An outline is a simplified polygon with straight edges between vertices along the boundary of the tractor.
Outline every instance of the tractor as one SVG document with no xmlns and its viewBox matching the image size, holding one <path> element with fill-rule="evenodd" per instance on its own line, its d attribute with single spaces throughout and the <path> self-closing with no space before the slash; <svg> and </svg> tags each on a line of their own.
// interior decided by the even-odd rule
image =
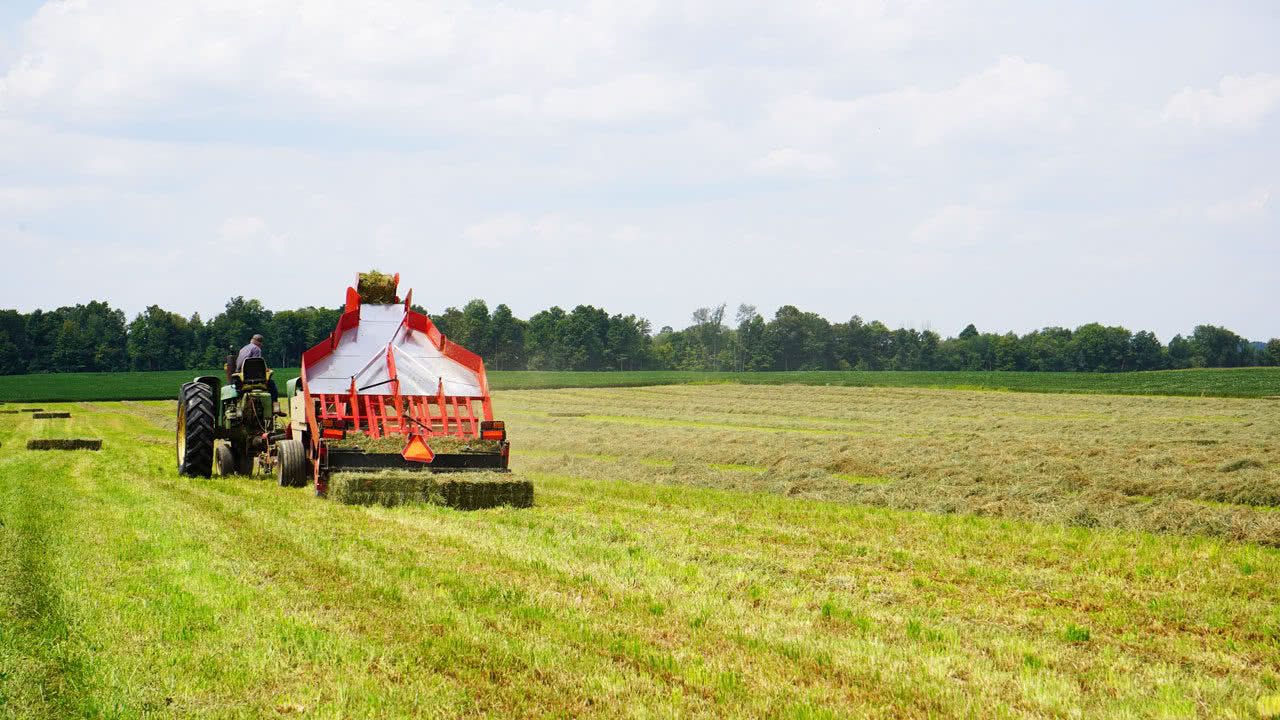
<svg viewBox="0 0 1280 720">
<path fill-rule="evenodd" d="M 233 366 L 228 363 L 226 385 L 213 376 L 202 376 L 182 385 L 178 398 L 176 440 L 178 470 L 180 474 L 193 477 L 209 477 L 215 468 L 220 475 L 249 474 L 276 471 L 281 486 L 304 486 L 311 477 L 302 441 L 289 438 L 286 428 L 277 426 L 272 400 L 268 387 L 272 373 L 262 358 L 248 358 L 238 372 L 231 372 Z"/>
<path fill-rule="evenodd" d="M 215 466 L 222 475 L 275 472 L 282 487 L 303 487 L 311 483 L 317 496 L 328 497 L 333 482 L 346 489 L 344 502 L 366 497 L 382 502 L 437 501 L 467 510 L 500 505 L 531 506 L 534 488 L 526 478 L 496 479 L 492 475 L 509 473 L 509 449 L 504 421 L 495 420 L 483 359 L 445 337 L 427 315 L 414 309 L 411 292 L 398 295 L 399 276 L 372 272 L 358 274 L 355 286 L 347 288 L 343 312 L 333 333 L 303 353 L 299 376 L 287 382 L 289 421 L 278 426 L 269 389 L 271 372 L 261 358 L 246 359 L 240 371 L 233 374 L 234 358 L 229 358 L 226 386 L 214 377 L 198 377 L 182 386 L 179 396 L 177 422 L 177 462 L 181 475 L 208 477 Z"/>
</svg>

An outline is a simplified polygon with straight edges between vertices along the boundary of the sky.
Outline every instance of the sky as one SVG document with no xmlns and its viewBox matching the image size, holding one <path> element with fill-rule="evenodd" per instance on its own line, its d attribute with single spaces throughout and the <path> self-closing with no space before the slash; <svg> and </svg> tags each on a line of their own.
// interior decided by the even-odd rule
<svg viewBox="0 0 1280 720">
<path fill-rule="evenodd" d="M 272 309 L 338 304 L 359 269 L 398 271 L 417 302 L 436 312 L 478 297 L 526 316 L 553 305 L 591 304 L 681 328 L 698 306 L 751 303 L 767 316 L 787 303 L 841 322 L 854 315 L 954 335 L 968 323 L 999 332 L 1098 322 L 1154 331 L 1164 340 L 1204 323 L 1225 325 L 1254 340 L 1280 335 L 1280 2 L 1065 2 L 746 0 L 587 2 L 252 0 L 3 0 L 0 20 L 0 305 L 25 311 L 103 299 L 133 315 L 149 305 L 211 317 L 234 295 L 257 297 Z"/>
</svg>

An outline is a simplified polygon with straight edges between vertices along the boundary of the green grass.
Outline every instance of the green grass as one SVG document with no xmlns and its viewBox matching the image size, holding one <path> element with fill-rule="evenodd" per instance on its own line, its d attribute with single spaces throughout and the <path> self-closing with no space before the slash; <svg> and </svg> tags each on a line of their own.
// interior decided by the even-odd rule
<svg viewBox="0 0 1280 720">
<path fill-rule="evenodd" d="M 1040 373 L 941 371 L 846 371 L 758 372 L 752 373 L 661 371 L 604 372 L 490 371 L 489 376 L 493 390 L 587 387 L 623 387 L 699 383 L 737 383 L 759 385 L 793 384 L 880 387 L 914 387 L 1060 393 L 1081 393 L 1229 397 L 1280 397 L 1280 368 L 1243 368 L 1117 373 Z M 175 396 L 179 386 L 199 374 L 221 375 L 221 371 L 169 371 L 144 373 L 78 373 L 0 376 L 0 402 L 168 399 Z M 297 376 L 298 368 L 277 369 L 274 375 L 281 390 L 289 379 Z"/>
<path fill-rule="evenodd" d="M 513 424 L 515 469 L 537 485 L 536 507 L 465 512 L 433 507 L 359 508 L 316 499 L 307 490 L 280 488 L 270 479 L 175 477 L 168 403 L 79 405 L 63 428 L 43 427 L 25 415 L 0 415 L 0 708 L 4 717 L 581 717 L 1252 717 L 1280 687 L 1280 551 L 1221 538 L 1027 522 L 1004 517 L 927 513 L 694 485 L 705 481 L 754 482 L 755 473 L 691 463 L 722 448 L 697 435 L 676 446 L 646 434 L 678 431 L 640 426 L 607 450 L 621 460 L 521 458 L 525 444 L 569 445 L 590 416 Z M 688 397 L 673 413 L 709 412 L 724 402 L 781 397 L 767 388 L 668 388 L 666 394 L 629 389 L 500 395 L 498 405 L 559 406 L 566 395 L 616 405 L 615 413 L 658 411 L 669 397 Z M 1092 403 L 1155 416 L 1178 404 L 1211 401 L 1010 396 L 995 409 L 1074 417 Z M 102 452 L 29 453 L 19 449 L 26 438 L 56 432 L 105 439 Z M 911 395 L 921 403 L 971 404 L 975 394 L 865 390 L 889 403 Z M 679 453 L 669 474 L 647 478 L 626 467 L 656 450 Z M 726 436 L 726 451 L 790 437 L 758 432 Z M 1002 436 L 1010 451 L 1036 451 L 1037 440 Z M 831 413 L 849 407 L 832 389 Z M 764 403 L 781 417 L 800 409 Z M 728 466 L 732 456 L 703 460 Z"/>
</svg>

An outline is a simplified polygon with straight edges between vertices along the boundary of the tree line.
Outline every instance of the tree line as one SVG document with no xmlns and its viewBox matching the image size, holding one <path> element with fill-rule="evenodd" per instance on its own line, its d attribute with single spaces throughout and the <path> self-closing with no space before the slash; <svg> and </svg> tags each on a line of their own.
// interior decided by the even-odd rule
<svg viewBox="0 0 1280 720">
<path fill-rule="evenodd" d="M 1092 323 L 1075 328 L 1049 327 L 1023 334 L 982 332 L 970 324 L 954 337 L 944 337 L 929 329 L 894 328 L 856 316 L 838 323 L 787 304 L 766 320 L 753 305 L 740 305 L 732 318 L 726 317 L 726 305 L 695 309 L 686 328 L 663 327 L 654 333 L 648 321 L 633 314 L 614 314 L 587 304 L 568 311 L 556 306 L 520 320 L 505 303 L 491 309 L 478 298 L 460 308 L 450 307 L 431 318 L 446 336 L 481 355 L 491 370 L 620 370 L 669 369 L 701 371 L 878 370 L 1123 371 L 1280 364 L 1280 339 L 1255 344 L 1226 328 L 1204 324 L 1163 344 L 1154 333 Z M 342 309 L 309 307 L 272 312 L 255 299 L 236 297 L 207 322 L 197 314 L 186 317 L 153 305 L 130 320 L 124 312 L 100 301 L 47 311 L 0 310 L 0 374 L 63 372 L 176 370 L 218 367 L 256 332 L 266 336 L 265 356 L 276 367 L 298 366 L 303 351 L 332 333 Z"/>
</svg>

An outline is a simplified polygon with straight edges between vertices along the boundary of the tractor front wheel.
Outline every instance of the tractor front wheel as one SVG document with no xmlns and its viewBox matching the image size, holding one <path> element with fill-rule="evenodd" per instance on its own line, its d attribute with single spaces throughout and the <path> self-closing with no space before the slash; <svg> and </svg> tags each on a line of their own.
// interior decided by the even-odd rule
<svg viewBox="0 0 1280 720">
<path fill-rule="evenodd" d="M 281 440 L 277 445 L 277 473 L 280 487 L 301 487 L 306 485 L 308 478 L 308 470 L 305 450 L 301 441 L 296 439 Z"/>
<path fill-rule="evenodd" d="M 209 477 L 212 472 L 214 450 L 215 404 L 212 387 L 202 382 L 191 382 L 183 385 L 178 398 L 176 437 L 178 473 L 191 477 Z"/>
<path fill-rule="evenodd" d="M 234 454 L 229 444 L 224 443 L 217 446 L 215 452 L 215 462 L 218 474 L 222 476 L 229 476 L 236 473 L 236 466 Z"/>
</svg>

